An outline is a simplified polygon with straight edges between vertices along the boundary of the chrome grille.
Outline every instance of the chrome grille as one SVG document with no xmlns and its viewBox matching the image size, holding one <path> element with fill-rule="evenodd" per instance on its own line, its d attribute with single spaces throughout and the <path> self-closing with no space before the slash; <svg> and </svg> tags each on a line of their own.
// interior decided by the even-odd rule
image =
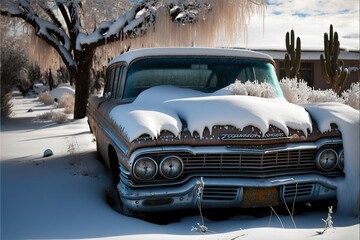
<svg viewBox="0 0 360 240">
<path fill-rule="evenodd" d="M 192 154 L 188 152 L 159 152 L 151 156 L 158 161 L 165 156 L 172 154 L 176 155 L 182 158 L 184 165 L 183 177 L 189 174 L 200 174 L 204 176 L 207 174 L 228 174 L 228 176 L 259 178 L 281 176 L 291 174 L 298 174 L 319 173 L 331 177 L 339 176 L 343 173 L 339 170 L 335 170 L 330 172 L 319 172 L 316 166 L 315 160 L 317 153 L 317 149 L 302 149 L 300 150 L 286 150 L 266 153 L 256 152 L 233 152 Z"/>
<path fill-rule="evenodd" d="M 186 154 L 180 154 L 180 157 L 183 159 L 185 168 L 183 173 L 210 171 L 235 173 L 250 174 L 255 177 L 268 176 L 273 174 L 278 175 L 285 172 L 287 173 L 292 172 L 302 173 L 316 171 L 315 159 L 317 152 L 316 150 L 298 150 L 294 151 L 290 151 L 267 153 L 231 153 L 209 154 L 200 154 L 196 155 Z"/>
</svg>

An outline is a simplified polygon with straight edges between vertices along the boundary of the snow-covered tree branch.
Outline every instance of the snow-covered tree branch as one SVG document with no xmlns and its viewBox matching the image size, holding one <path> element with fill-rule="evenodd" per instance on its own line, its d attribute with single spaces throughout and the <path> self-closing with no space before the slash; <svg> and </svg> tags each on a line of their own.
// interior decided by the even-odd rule
<svg viewBox="0 0 360 240">
<path fill-rule="evenodd" d="M 153 30 L 156 22 L 159 10 L 165 9 L 173 22 L 183 25 L 195 23 L 200 19 L 204 21 L 206 13 L 212 11 L 214 6 L 220 5 L 214 0 L 132 0 L 130 9 L 128 0 L 117 1 L 109 1 L 106 7 L 104 2 L 75 0 L 2 0 L 0 6 L 0 12 L 2 16 L 21 19 L 32 26 L 34 34 L 43 40 L 57 52 L 68 69 L 70 76 L 75 82 L 75 102 L 74 119 L 85 117 L 87 101 L 89 94 L 89 77 L 96 49 L 107 44 L 117 41 L 122 41 L 139 37 Z M 257 0 L 239 1 L 234 0 L 230 3 L 246 11 L 253 7 L 258 9 L 258 4 L 265 5 L 265 0 Z M 99 15 L 98 11 L 106 11 L 106 16 Z"/>
</svg>

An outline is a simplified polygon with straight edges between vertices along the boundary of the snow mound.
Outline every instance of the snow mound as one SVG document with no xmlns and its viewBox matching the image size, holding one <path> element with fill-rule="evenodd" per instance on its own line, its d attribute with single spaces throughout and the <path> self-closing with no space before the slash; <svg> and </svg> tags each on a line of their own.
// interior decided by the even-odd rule
<svg viewBox="0 0 360 240">
<path fill-rule="evenodd" d="M 67 85 L 62 85 L 56 88 L 51 91 L 50 90 L 50 94 L 55 101 L 56 98 L 58 102 L 59 101 L 63 95 L 68 94 L 72 96 L 76 95 L 75 94 L 75 90 L 69 86 Z"/>
<path fill-rule="evenodd" d="M 360 203 L 359 199 L 360 189 L 360 180 L 359 137 L 360 139 L 359 132 L 360 114 L 358 110 L 356 110 L 349 106 L 339 103 L 318 103 L 316 104 L 303 104 L 304 108 L 308 111 L 317 123 L 321 132 L 325 132 L 331 129 L 330 124 L 333 123 L 337 124 L 342 134 L 343 139 L 345 166 L 344 165 L 345 180 L 340 183 L 337 196 L 338 196 L 338 212 L 343 214 L 356 216 L 360 210 Z"/>
<path fill-rule="evenodd" d="M 263 134 L 267 133 L 270 123 L 283 131 L 288 135 L 290 128 L 301 130 L 306 135 L 308 131 L 312 131 L 312 126 L 310 117 L 303 107 L 289 103 L 283 99 L 268 99 L 251 96 L 227 95 L 225 91 L 220 91 L 213 94 L 206 94 L 198 91 L 170 86 L 157 86 L 144 91 L 137 98 L 133 103 L 125 105 L 116 106 L 110 113 L 110 117 L 127 135 L 131 142 L 143 134 L 148 134 L 153 138 L 157 138 L 161 131 L 166 130 L 171 132 L 177 137 L 182 130 L 182 120 L 186 122 L 188 130 L 192 133 L 197 132 L 201 137 L 206 127 L 211 131 L 212 127 L 216 125 L 231 125 L 241 129 L 249 125 L 257 127 Z"/>
</svg>

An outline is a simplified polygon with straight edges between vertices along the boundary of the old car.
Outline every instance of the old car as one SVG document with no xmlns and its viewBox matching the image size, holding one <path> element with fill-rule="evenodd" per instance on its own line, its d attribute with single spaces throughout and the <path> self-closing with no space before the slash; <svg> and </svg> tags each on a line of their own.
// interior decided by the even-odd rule
<svg viewBox="0 0 360 240">
<path fill-rule="evenodd" d="M 314 202 L 324 200 L 337 199 L 337 180 L 344 178 L 344 156 L 341 133 L 333 123 L 330 131 L 320 132 L 315 121 L 303 107 L 289 103 L 285 100 L 276 75 L 274 61 L 270 56 L 249 50 L 213 48 L 152 48 L 129 51 L 112 60 L 107 67 L 105 88 L 102 96 L 94 96 L 89 99 L 87 113 L 89 125 L 96 140 L 97 150 L 110 170 L 124 208 L 137 212 L 163 211 L 196 208 L 199 200 L 203 208 L 252 208 L 277 205 L 295 202 Z M 234 94 L 229 91 L 229 85 L 239 82 L 249 82 L 266 83 L 273 88 L 273 97 L 269 98 Z"/>
</svg>

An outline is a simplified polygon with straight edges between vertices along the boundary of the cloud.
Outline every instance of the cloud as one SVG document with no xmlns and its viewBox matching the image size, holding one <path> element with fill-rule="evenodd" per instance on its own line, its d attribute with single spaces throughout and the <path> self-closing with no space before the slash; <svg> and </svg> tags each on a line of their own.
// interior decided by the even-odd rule
<svg viewBox="0 0 360 240">
<path fill-rule="evenodd" d="M 334 30 L 338 32 L 340 40 L 341 47 L 353 50 L 359 50 L 359 0 L 346 0 L 342 1 L 334 0 L 315 0 L 311 1 L 297 0 L 277 1 L 279 0 L 267 0 L 266 14 L 264 19 L 260 16 L 254 16 L 250 21 L 248 28 L 246 47 L 266 48 L 285 49 L 285 33 L 293 29 L 295 31 L 295 35 L 300 37 L 302 41 L 302 48 L 308 50 L 323 49 L 323 34 L 329 31 L 330 24 L 334 25 Z"/>
</svg>

